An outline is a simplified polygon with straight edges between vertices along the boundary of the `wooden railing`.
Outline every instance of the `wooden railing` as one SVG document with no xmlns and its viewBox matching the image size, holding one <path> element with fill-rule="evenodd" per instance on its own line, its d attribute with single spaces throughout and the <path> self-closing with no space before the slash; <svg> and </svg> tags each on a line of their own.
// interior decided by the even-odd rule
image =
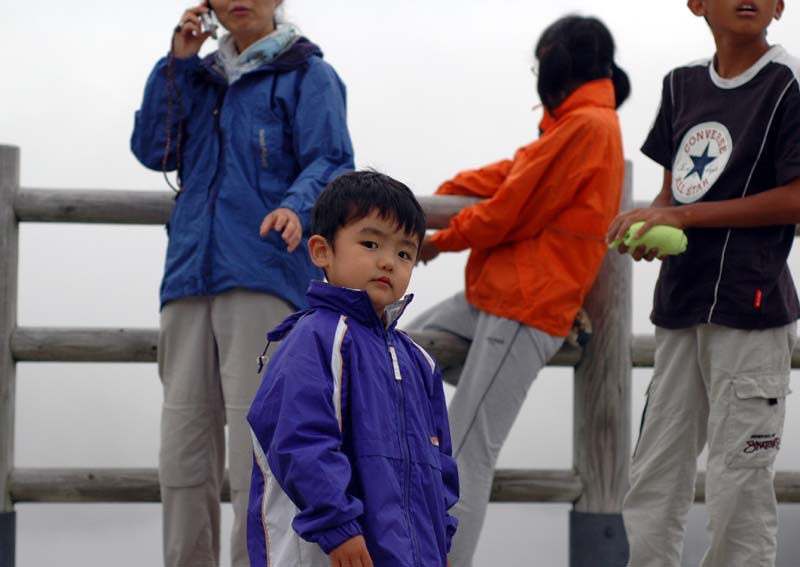
<svg viewBox="0 0 800 567">
<path fill-rule="evenodd" d="M 17 327 L 18 222 L 57 222 L 139 224 L 165 224 L 174 202 L 171 194 L 165 191 L 19 189 L 19 148 L 0 145 L 0 499 L 0 565 L 14 565 L 14 504 L 25 502 L 157 502 L 160 498 L 156 469 L 57 469 L 53 468 L 19 469 L 14 467 L 15 370 L 17 362 L 155 362 L 157 351 L 157 329 Z M 584 352 L 565 345 L 549 365 L 574 367 L 573 468 L 566 470 L 498 470 L 495 474 L 491 500 L 498 502 L 553 502 L 572 503 L 571 531 L 578 525 L 585 538 L 587 523 L 597 533 L 584 542 L 571 543 L 571 565 L 582 565 L 587 551 L 598 565 L 624 565 L 623 560 L 605 559 L 597 544 L 618 550 L 625 544 L 619 516 L 627 485 L 631 432 L 631 368 L 653 366 L 654 337 L 632 335 L 632 261 L 617 254 L 608 254 L 585 307 L 593 323 L 593 337 Z M 461 339 L 441 333 L 418 333 L 413 336 L 434 355 L 443 368 L 462 364 L 469 345 Z M 420 197 L 431 228 L 444 228 L 452 215 L 475 200 L 463 197 Z M 800 473 L 780 472 L 775 481 L 780 502 L 800 502 Z M 631 167 L 627 167 L 623 207 L 631 206 Z M 703 500 L 702 472 L 698 479 L 696 500 Z M 796 351 L 792 367 L 800 367 L 800 356 Z M 610 520 L 615 528 L 602 527 Z"/>
</svg>

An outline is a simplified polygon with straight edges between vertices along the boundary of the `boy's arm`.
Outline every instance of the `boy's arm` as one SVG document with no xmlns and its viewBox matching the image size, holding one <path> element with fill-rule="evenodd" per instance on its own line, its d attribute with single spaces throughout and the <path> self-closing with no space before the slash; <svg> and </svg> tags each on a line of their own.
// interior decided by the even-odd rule
<svg viewBox="0 0 800 567">
<path fill-rule="evenodd" d="M 291 526 L 304 539 L 318 544 L 328 554 L 344 542 L 363 533 L 359 518 L 363 513 L 363 503 L 347 492 L 351 477 L 351 466 L 347 456 L 343 453 L 340 415 L 341 393 L 328 361 L 324 360 L 326 350 L 319 336 L 303 332 L 298 328 L 290 334 L 284 347 L 285 356 L 275 357 L 268 368 L 264 383 L 271 382 L 265 393 L 259 390 L 248 418 L 257 441 L 265 453 L 270 470 L 279 484 L 298 509 Z"/>
<path fill-rule="evenodd" d="M 439 441 L 439 447 L 445 506 L 446 548 L 449 554 L 452 538 L 456 531 L 458 520 L 448 512 L 455 505 L 459 498 L 459 481 L 456 461 L 452 455 L 452 445 L 442 378 L 437 364 L 434 371 L 434 393 L 432 402 Z"/>
<path fill-rule="evenodd" d="M 479 169 L 467 170 L 459 173 L 451 180 L 445 182 L 436 190 L 435 195 L 459 195 L 481 197 L 491 197 L 503 183 L 511 170 L 512 160 L 503 160 L 488 165 Z"/>
<path fill-rule="evenodd" d="M 667 225 L 682 229 L 689 228 L 746 228 L 779 225 L 787 225 L 800 223 L 800 176 L 783 186 L 742 198 L 719 201 L 701 202 L 678 206 L 656 206 L 628 211 L 617 217 L 609 231 L 609 239 L 624 235 L 630 225 L 638 221 L 645 221 L 635 237 L 643 235 L 653 225 Z"/>
<path fill-rule="evenodd" d="M 599 160 L 597 148 L 612 133 L 596 128 L 592 122 L 581 117 L 575 117 L 564 122 L 557 136 L 546 140 L 542 139 L 517 151 L 511 171 L 493 196 L 463 209 L 452 218 L 447 228 L 434 234 L 429 240 L 438 251 L 482 250 L 507 242 L 510 234 L 533 236 L 573 203 L 576 192 L 588 185 L 605 186 L 612 171 L 612 165 Z M 564 174 L 556 179 L 548 174 L 556 165 L 564 170 Z M 588 156 L 595 157 L 591 163 L 587 163 Z M 569 171 L 574 166 L 579 169 L 574 172 Z"/>
</svg>

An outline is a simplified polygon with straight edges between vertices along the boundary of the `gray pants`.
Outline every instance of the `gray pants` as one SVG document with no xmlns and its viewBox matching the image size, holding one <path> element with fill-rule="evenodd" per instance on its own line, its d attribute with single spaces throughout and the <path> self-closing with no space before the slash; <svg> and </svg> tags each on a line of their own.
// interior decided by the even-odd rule
<svg viewBox="0 0 800 567">
<path fill-rule="evenodd" d="M 655 371 L 650 386 L 639 439 L 631 467 L 631 487 L 625 499 L 623 515 L 630 546 L 630 567 L 679 567 L 686 519 L 694 494 L 697 458 L 708 442 L 706 505 L 709 517 L 710 546 L 702 562 L 703 567 L 773 567 L 776 561 L 777 507 L 773 484 L 773 464 L 781 442 L 789 382 L 791 354 L 795 339 L 795 323 L 784 327 L 749 331 L 706 324 L 679 330 L 656 329 Z"/>
<path fill-rule="evenodd" d="M 461 494 L 453 512 L 460 522 L 448 557 L 454 567 L 471 567 L 489 500 L 496 461 L 530 386 L 540 370 L 559 349 L 564 340 L 514 321 L 488 314 L 469 305 L 462 292 L 426 311 L 408 327 L 415 330 L 436 330 L 450 333 L 472 341 L 463 369 L 442 369 L 446 373 L 460 373 L 459 383 L 448 410 L 454 454 L 458 465 Z"/>
<path fill-rule="evenodd" d="M 293 311 L 283 300 L 266 294 L 237 289 L 215 296 L 193 297 L 170 302 L 162 309 L 158 356 L 159 370 L 164 390 L 159 461 L 159 476 L 163 506 L 163 546 L 165 567 L 215 567 L 219 564 L 220 544 L 220 499 L 225 463 L 225 441 L 224 428 L 227 423 L 229 440 L 228 455 L 234 521 L 231 543 L 231 567 L 249 567 L 246 545 L 246 522 L 253 448 L 245 416 L 262 378 L 257 372 L 257 360 L 266 342 L 266 333 Z"/>
</svg>

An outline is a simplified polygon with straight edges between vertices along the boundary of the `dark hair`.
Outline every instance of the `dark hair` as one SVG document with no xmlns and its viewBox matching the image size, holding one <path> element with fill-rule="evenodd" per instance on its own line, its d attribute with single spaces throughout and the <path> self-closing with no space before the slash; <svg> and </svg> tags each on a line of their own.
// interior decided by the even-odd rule
<svg viewBox="0 0 800 567">
<path fill-rule="evenodd" d="M 377 171 L 368 170 L 347 173 L 339 176 L 327 185 L 320 194 L 314 206 L 312 214 L 312 233 L 322 236 L 333 246 L 334 237 L 339 228 L 368 216 L 372 211 L 376 211 L 381 218 L 394 220 L 407 235 L 417 236 L 421 246 L 426 228 L 425 214 L 412 192 L 405 184 Z"/>
<path fill-rule="evenodd" d="M 539 60 L 537 89 L 542 102 L 549 111 L 553 111 L 573 91 L 584 83 L 601 78 L 611 78 L 615 88 L 615 104 L 618 108 L 630 95 L 630 84 L 627 74 L 614 63 L 615 44 L 612 35 L 603 23 L 595 18 L 572 15 L 561 18 L 549 26 L 542 34 L 536 46 L 534 55 Z"/>
</svg>

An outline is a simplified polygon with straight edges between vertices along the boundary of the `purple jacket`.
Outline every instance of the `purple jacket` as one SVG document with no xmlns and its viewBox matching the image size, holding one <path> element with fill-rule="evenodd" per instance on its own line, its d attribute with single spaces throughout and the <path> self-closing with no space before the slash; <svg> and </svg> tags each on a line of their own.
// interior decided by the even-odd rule
<svg viewBox="0 0 800 567">
<path fill-rule="evenodd" d="M 441 376 L 434 359 L 394 326 L 411 297 L 387 308 L 389 323 L 380 322 L 366 292 L 341 288 L 314 281 L 306 294 L 311 308 L 293 314 L 267 336 L 270 341 L 283 341 L 271 360 L 248 416 L 254 439 L 255 456 L 248 517 L 248 548 L 252 567 L 294 565 L 330 566 L 326 554 L 348 539 L 362 533 L 373 562 L 381 567 L 408 566 L 446 566 L 446 557 L 457 522 L 448 512 L 458 499 L 458 478 L 451 443 Z"/>
</svg>

